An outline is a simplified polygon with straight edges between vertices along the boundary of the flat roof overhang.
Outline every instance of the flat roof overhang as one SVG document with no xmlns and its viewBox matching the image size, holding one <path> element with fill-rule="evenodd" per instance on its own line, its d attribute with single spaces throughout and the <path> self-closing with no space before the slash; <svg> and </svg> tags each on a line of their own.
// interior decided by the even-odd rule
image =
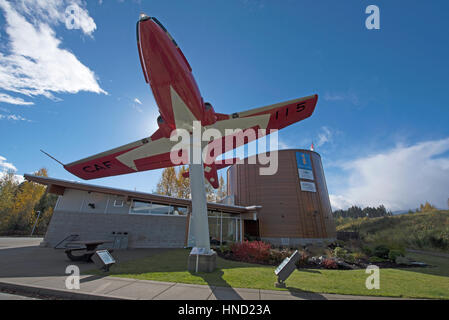
<svg viewBox="0 0 449 320">
<path fill-rule="evenodd" d="M 37 183 L 48 186 L 47 192 L 59 195 L 64 195 L 65 189 L 72 189 L 114 195 L 124 197 L 127 201 L 133 199 L 147 201 L 152 201 L 164 204 L 168 204 L 184 206 L 191 206 L 191 200 L 141 192 L 127 190 L 88 184 L 72 181 L 63 180 L 47 177 L 25 174 L 24 177 L 28 181 Z M 241 214 L 243 219 L 248 220 L 257 220 L 257 214 L 262 207 L 260 206 L 250 206 L 246 207 L 212 202 L 207 203 L 208 210 L 223 211 L 233 214 Z"/>
</svg>

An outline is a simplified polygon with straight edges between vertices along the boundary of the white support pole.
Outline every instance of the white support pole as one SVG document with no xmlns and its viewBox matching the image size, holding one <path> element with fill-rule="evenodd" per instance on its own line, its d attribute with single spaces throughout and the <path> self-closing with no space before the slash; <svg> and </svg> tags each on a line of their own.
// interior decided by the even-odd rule
<svg viewBox="0 0 449 320">
<path fill-rule="evenodd" d="M 193 135 L 190 136 L 190 151 L 189 155 L 190 161 L 189 165 L 190 185 L 192 201 L 192 205 L 191 222 L 195 247 L 202 251 L 201 253 L 208 254 L 210 253 L 210 246 L 209 229 L 207 209 L 207 199 L 206 195 L 204 174 L 203 170 L 202 151 L 201 141 L 195 141 Z M 198 160 L 198 154 L 200 155 Z"/>
</svg>

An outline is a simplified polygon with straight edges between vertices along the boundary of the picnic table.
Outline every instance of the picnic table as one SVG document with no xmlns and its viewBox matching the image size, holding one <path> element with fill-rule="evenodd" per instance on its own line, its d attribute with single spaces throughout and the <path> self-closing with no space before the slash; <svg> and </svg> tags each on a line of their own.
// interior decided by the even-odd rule
<svg viewBox="0 0 449 320">
<path fill-rule="evenodd" d="M 72 241 L 68 243 L 65 252 L 68 257 L 72 261 L 81 261 L 92 262 L 91 257 L 95 254 L 97 247 L 103 244 L 113 242 L 110 240 L 86 240 L 82 241 Z M 74 255 L 73 253 L 78 251 L 82 253 L 79 255 Z"/>
</svg>

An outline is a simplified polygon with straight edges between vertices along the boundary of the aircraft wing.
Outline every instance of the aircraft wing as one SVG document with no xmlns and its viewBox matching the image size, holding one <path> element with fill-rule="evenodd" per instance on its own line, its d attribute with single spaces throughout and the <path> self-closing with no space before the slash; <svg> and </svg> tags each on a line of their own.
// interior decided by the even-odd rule
<svg viewBox="0 0 449 320">
<path fill-rule="evenodd" d="M 65 169 L 80 178 L 87 180 L 148 170 L 157 169 L 174 166 L 170 158 L 170 152 L 172 148 L 177 142 L 170 141 L 170 138 L 160 138 L 153 140 L 148 137 L 120 147 L 104 152 L 64 165 Z M 187 153 L 184 153 L 185 157 L 185 163 L 187 163 Z"/>
<path fill-rule="evenodd" d="M 218 187 L 217 170 L 223 165 L 219 162 L 214 163 L 215 158 L 221 154 L 261 137 L 257 129 L 280 129 L 294 123 L 310 117 L 314 110 L 318 97 L 316 95 L 276 104 L 229 115 L 219 115 L 220 120 L 206 128 L 214 128 L 222 134 L 222 138 L 214 140 L 208 144 L 208 148 L 212 148 L 216 143 L 220 143 L 220 149 L 212 155 L 213 161 L 205 164 L 205 177 L 214 187 Z M 87 180 L 130 173 L 175 166 L 180 164 L 173 164 L 170 157 L 170 152 L 179 152 L 173 148 L 178 142 L 169 139 L 158 133 L 159 129 L 150 137 L 104 152 L 64 165 L 65 169 L 80 178 Z M 233 135 L 238 138 L 231 145 L 226 143 L 226 129 L 242 129 Z M 188 153 L 183 151 L 181 159 L 183 164 L 188 164 Z M 255 135 L 247 135 L 248 129 L 255 129 Z M 243 135 L 244 139 L 238 139 L 239 135 Z"/>
<path fill-rule="evenodd" d="M 318 96 L 316 95 L 306 97 L 292 100 L 242 112 L 232 114 L 226 119 L 220 120 L 209 127 L 219 130 L 223 137 L 221 140 L 217 139 L 208 144 L 208 148 L 217 150 L 222 147 L 221 154 L 264 136 L 259 133 L 259 129 L 266 129 L 269 135 L 269 130 L 276 129 L 278 130 L 307 118 L 311 116 L 317 103 Z M 230 129 L 239 130 L 234 134 L 230 134 L 235 137 L 233 144 L 226 143 L 227 137 L 229 142 L 229 135 L 225 132 Z M 220 152 L 210 152 L 215 157 L 219 156 Z M 256 135 L 248 134 L 251 128 Z"/>
<path fill-rule="evenodd" d="M 310 117 L 314 111 L 318 98 L 318 94 L 306 97 L 300 98 L 267 106 L 233 114 L 232 116 L 234 120 L 239 119 L 245 119 L 249 120 L 257 116 L 268 121 L 265 126 L 262 122 L 261 124 L 261 129 L 281 129 L 287 126 Z"/>
</svg>

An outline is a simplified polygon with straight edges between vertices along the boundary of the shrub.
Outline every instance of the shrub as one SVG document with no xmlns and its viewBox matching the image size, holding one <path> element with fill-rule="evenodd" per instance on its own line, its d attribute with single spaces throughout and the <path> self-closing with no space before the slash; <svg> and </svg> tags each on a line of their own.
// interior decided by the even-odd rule
<svg viewBox="0 0 449 320">
<path fill-rule="evenodd" d="M 409 259 L 406 259 L 408 258 L 402 256 L 398 256 L 397 258 L 396 256 L 395 262 L 396 264 L 409 265 L 410 263 Z"/>
<path fill-rule="evenodd" d="M 336 247 L 333 252 L 333 255 L 338 258 L 344 259 L 347 255 L 348 251 L 340 247 Z"/>
<path fill-rule="evenodd" d="M 368 246 L 364 246 L 362 247 L 362 251 L 365 255 L 370 256 L 374 255 L 373 254 L 373 253 L 372 249 Z"/>
<path fill-rule="evenodd" d="M 331 259 L 328 259 L 326 258 L 322 260 L 321 264 L 324 268 L 329 269 L 337 269 L 338 267 L 338 266 L 335 260 Z"/>
<path fill-rule="evenodd" d="M 389 252 L 390 250 L 387 246 L 383 245 L 379 245 L 374 248 L 374 252 L 373 252 L 375 256 L 384 259 L 388 259 Z"/>
<path fill-rule="evenodd" d="M 271 249 L 270 252 L 270 262 L 271 262 L 276 264 L 281 262 L 286 258 L 288 257 L 293 253 L 289 250 L 283 250 L 275 249 Z"/>
<path fill-rule="evenodd" d="M 306 249 L 309 255 L 314 256 L 320 256 L 326 254 L 327 249 L 328 251 L 327 247 L 320 246 L 316 245 L 308 245 Z"/>
<path fill-rule="evenodd" d="M 438 237 L 438 238 L 433 235 L 432 235 L 425 237 L 428 239 L 426 239 L 430 244 L 430 246 L 435 248 L 442 249 L 446 249 L 448 246 L 448 242 L 444 239 L 442 237 Z"/>
<path fill-rule="evenodd" d="M 374 263 L 385 262 L 386 260 L 386 259 L 375 256 L 373 256 L 369 258 L 370 262 Z"/>
<path fill-rule="evenodd" d="M 355 252 L 353 255 L 355 260 L 358 260 L 367 259 L 366 253 L 365 255 L 363 252 Z"/>
<path fill-rule="evenodd" d="M 265 243 L 261 241 L 243 241 L 245 242 L 231 244 L 231 250 L 235 258 L 238 260 L 246 262 L 265 263 L 269 261 L 270 257 L 270 248 L 271 248 L 270 244 Z"/>
<path fill-rule="evenodd" d="M 303 250 L 300 254 L 300 258 L 299 259 L 296 263 L 296 267 L 299 268 L 308 264 L 308 260 L 309 258 L 308 254 L 304 251 Z"/>
<path fill-rule="evenodd" d="M 231 249 L 229 245 L 220 245 L 219 250 L 223 253 L 227 253 L 231 251 Z"/>
<path fill-rule="evenodd" d="M 355 255 L 354 253 L 350 253 L 352 254 L 347 254 L 344 259 L 346 262 L 351 263 L 355 263 L 356 260 Z"/>
<path fill-rule="evenodd" d="M 402 254 L 401 250 L 392 249 L 392 251 L 391 249 L 388 255 L 388 259 L 391 261 L 395 262 L 397 258 L 403 256 L 403 252 Z"/>
</svg>

